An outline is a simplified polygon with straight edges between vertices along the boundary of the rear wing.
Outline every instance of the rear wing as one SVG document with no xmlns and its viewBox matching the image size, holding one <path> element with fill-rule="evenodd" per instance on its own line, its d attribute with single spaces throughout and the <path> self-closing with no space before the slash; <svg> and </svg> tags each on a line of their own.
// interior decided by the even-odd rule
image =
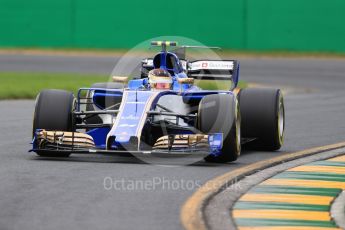
<svg viewBox="0 0 345 230">
<path fill-rule="evenodd" d="M 233 60 L 204 60 L 188 61 L 181 59 L 180 60 L 183 69 L 186 73 L 188 77 L 197 79 L 202 80 L 229 80 L 234 82 L 233 86 L 237 86 L 239 78 L 239 61 Z M 141 78 L 147 77 L 148 72 L 153 69 L 153 58 L 148 58 L 143 60 L 142 59 L 141 74 Z"/>
<path fill-rule="evenodd" d="M 187 68 L 187 73 L 188 77 L 203 80 L 230 80 L 234 82 L 235 87 L 238 83 L 239 67 L 239 62 L 235 60 L 199 60 L 193 61 L 188 63 Z"/>
</svg>

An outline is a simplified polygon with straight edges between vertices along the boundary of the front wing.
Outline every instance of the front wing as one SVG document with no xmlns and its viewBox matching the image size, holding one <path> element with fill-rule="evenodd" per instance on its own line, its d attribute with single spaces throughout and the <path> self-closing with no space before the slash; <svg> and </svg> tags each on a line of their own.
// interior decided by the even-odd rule
<svg viewBox="0 0 345 230">
<path fill-rule="evenodd" d="M 76 132 L 55 131 L 37 130 L 33 142 L 33 147 L 30 151 L 38 153 L 68 153 L 83 154 L 92 153 L 107 154 L 130 155 L 164 155 L 184 156 L 192 154 L 195 155 L 216 154 L 219 152 L 222 147 L 223 137 L 220 133 L 207 135 L 201 134 L 168 135 L 159 138 L 150 150 L 132 149 L 120 149 L 113 150 L 96 148 L 93 139 L 90 135 L 84 133 Z"/>
</svg>

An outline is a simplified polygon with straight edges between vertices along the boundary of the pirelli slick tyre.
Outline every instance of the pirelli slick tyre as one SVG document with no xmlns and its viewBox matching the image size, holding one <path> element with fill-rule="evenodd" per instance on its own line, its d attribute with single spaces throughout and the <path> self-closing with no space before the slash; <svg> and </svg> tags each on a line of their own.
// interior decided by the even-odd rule
<svg viewBox="0 0 345 230">
<path fill-rule="evenodd" d="M 33 122 L 33 134 L 38 129 L 52 130 L 65 131 L 75 131 L 74 128 L 72 116 L 72 112 L 75 106 L 75 99 L 73 93 L 62 90 L 45 90 L 40 92 L 36 99 L 36 103 L 35 108 Z M 67 153 L 50 153 L 40 152 L 38 155 L 46 157 L 67 157 L 71 154 Z"/>
<path fill-rule="evenodd" d="M 210 95 L 206 96 L 201 100 L 199 105 L 198 120 L 198 127 L 200 131 L 206 134 L 215 133 L 223 133 L 223 145 L 220 153 L 216 155 L 211 154 L 205 157 L 205 161 L 210 162 L 222 163 L 234 161 L 237 159 L 240 154 L 241 150 L 241 131 L 240 127 L 241 123 L 241 119 L 239 107 L 236 97 L 234 95 L 222 94 L 217 94 L 215 95 Z"/>
<path fill-rule="evenodd" d="M 238 96 L 240 107 L 242 122 L 241 127 L 242 137 L 247 138 L 255 138 L 255 140 L 244 145 L 252 149 L 273 151 L 280 149 L 284 142 L 285 120 L 285 111 L 283 95 L 279 89 L 262 89 L 248 88 L 240 91 Z"/>
</svg>

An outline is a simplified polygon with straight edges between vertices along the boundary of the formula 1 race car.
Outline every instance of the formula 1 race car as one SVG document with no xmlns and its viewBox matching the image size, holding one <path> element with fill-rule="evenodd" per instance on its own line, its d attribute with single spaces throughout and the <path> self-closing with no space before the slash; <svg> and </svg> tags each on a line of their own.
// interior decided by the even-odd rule
<svg viewBox="0 0 345 230">
<path fill-rule="evenodd" d="M 92 153 L 142 155 L 180 156 L 201 154 L 207 162 L 228 162 L 236 160 L 240 154 L 242 145 L 247 145 L 253 149 L 268 150 L 272 151 L 280 149 L 284 140 L 285 118 L 283 95 L 279 89 L 269 89 L 245 88 L 240 90 L 236 88 L 239 80 L 239 62 L 235 60 L 186 60 L 180 51 L 187 47 L 177 47 L 177 42 L 159 41 L 150 44 L 162 48 L 153 58 L 142 59 L 140 76 L 128 80 L 128 76 L 114 76 L 112 83 L 96 83 L 90 88 L 80 88 L 76 97 L 70 92 L 62 90 L 44 90 L 37 96 L 33 122 L 33 139 L 31 151 L 36 152 L 39 156 L 52 157 L 67 157 L 72 153 Z M 224 82 L 230 83 L 228 90 L 205 90 L 194 83 L 201 80 Z"/>
</svg>

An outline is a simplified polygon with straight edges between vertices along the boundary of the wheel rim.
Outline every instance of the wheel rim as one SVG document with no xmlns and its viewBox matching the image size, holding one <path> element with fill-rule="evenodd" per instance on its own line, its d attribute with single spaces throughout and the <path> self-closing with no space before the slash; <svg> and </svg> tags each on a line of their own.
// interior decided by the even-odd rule
<svg viewBox="0 0 345 230">
<path fill-rule="evenodd" d="M 35 122 L 36 113 L 36 109 L 39 97 L 40 94 L 39 93 L 36 97 L 35 102 L 35 107 L 33 115 L 32 124 L 32 131 L 33 135 L 32 133 L 32 138 L 34 138 L 35 134 L 35 124 L 36 120 Z"/>
<path fill-rule="evenodd" d="M 285 114 L 283 100 L 281 97 L 279 101 L 278 119 L 278 130 L 279 140 L 281 144 L 283 141 L 285 125 Z"/>
<path fill-rule="evenodd" d="M 241 119 L 239 109 L 238 103 L 237 102 L 236 113 L 236 142 L 238 155 L 240 154 L 241 148 Z"/>
</svg>

